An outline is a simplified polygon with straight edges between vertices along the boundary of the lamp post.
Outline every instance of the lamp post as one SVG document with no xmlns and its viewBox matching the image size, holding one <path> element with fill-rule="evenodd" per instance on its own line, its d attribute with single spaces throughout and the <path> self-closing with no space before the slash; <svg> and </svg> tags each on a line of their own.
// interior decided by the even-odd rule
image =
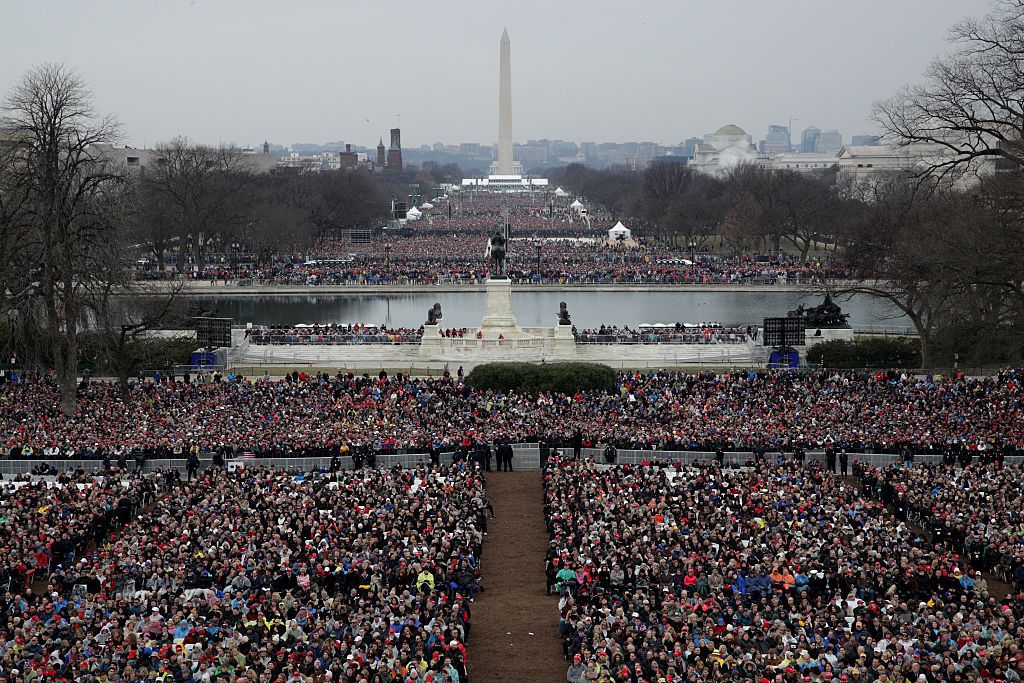
<svg viewBox="0 0 1024 683">
<path fill-rule="evenodd" d="M 536 246 L 536 253 L 537 259 L 536 264 L 538 277 L 540 276 L 541 272 L 542 245 L 539 242 Z"/>
</svg>

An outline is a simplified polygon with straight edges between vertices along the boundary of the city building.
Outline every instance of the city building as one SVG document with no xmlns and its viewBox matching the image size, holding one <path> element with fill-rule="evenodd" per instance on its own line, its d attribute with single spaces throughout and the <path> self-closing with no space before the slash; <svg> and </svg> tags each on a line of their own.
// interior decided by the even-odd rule
<svg viewBox="0 0 1024 683">
<path fill-rule="evenodd" d="M 823 171 L 837 165 L 838 161 L 836 154 L 832 153 L 795 153 L 791 152 L 775 155 L 761 160 L 759 165 L 764 168 L 775 170 L 799 172 L 806 172 Z"/>
<path fill-rule="evenodd" d="M 787 126 L 777 125 L 770 125 L 764 143 L 763 153 L 767 155 L 772 155 L 791 152 L 791 142 L 790 131 Z"/>
<path fill-rule="evenodd" d="M 342 169 L 353 169 L 357 167 L 359 163 L 359 155 L 352 150 L 351 144 L 346 144 L 344 152 L 339 153 L 339 167 Z"/>
<path fill-rule="evenodd" d="M 821 133 L 820 129 L 814 126 L 810 126 L 803 131 L 801 135 L 801 142 L 799 151 L 803 153 L 814 153 L 817 149 L 818 140 L 820 137 Z"/>
<path fill-rule="evenodd" d="M 530 144 L 522 145 L 516 144 L 513 148 L 513 157 L 514 161 L 518 162 L 520 169 L 530 169 L 546 165 L 549 159 L 548 146 L 541 144 Z"/>
<path fill-rule="evenodd" d="M 390 133 L 391 143 L 387 155 L 386 167 L 387 171 L 400 172 L 403 170 L 402 154 L 401 149 L 401 133 L 399 128 L 391 128 Z"/>
<path fill-rule="evenodd" d="M 850 144 L 855 147 L 872 146 L 880 145 L 880 138 L 876 135 L 852 135 Z"/>
<path fill-rule="evenodd" d="M 377 159 L 376 163 L 378 168 L 383 169 L 386 164 L 386 150 L 381 137 L 379 143 L 377 147 Z"/>
<path fill-rule="evenodd" d="M 741 128 L 733 124 L 729 124 L 720 128 L 714 133 L 706 135 L 701 142 L 695 145 L 689 165 L 698 171 L 713 175 L 719 175 L 743 163 L 752 163 L 757 161 L 759 156 L 749 134 Z"/>
<path fill-rule="evenodd" d="M 843 147 L 842 136 L 839 130 L 831 129 L 821 133 L 816 142 L 814 151 L 817 153 L 832 154 L 838 154 Z"/>
</svg>

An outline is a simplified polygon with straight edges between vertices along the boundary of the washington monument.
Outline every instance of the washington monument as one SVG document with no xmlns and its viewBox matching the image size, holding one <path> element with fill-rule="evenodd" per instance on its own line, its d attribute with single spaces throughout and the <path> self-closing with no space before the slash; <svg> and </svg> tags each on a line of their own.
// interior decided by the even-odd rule
<svg viewBox="0 0 1024 683">
<path fill-rule="evenodd" d="M 498 153 L 497 160 L 492 165 L 490 171 L 492 175 L 503 175 L 508 176 L 521 174 L 521 164 L 513 161 L 512 116 L 511 73 L 510 40 L 506 28 L 501 35 L 500 43 L 498 142 Z"/>
</svg>

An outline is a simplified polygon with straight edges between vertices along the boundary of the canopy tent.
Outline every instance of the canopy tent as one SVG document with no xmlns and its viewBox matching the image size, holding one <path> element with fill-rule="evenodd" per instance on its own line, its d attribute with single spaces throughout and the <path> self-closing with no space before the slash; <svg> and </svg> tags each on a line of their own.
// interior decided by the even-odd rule
<svg viewBox="0 0 1024 683">
<path fill-rule="evenodd" d="M 428 202 L 424 202 L 426 203 L 421 204 L 420 209 L 422 210 L 426 210 L 433 209 L 434 205 Z"/>
<path fill-rule="evenodd" d="M 557 197 L 565 197 L 569 195 L 569 194 L 560 187 L 559 187 L 554 191 L 554 195 Z"/>
<path fill-rule="evenodd" d="M 422 217 L 422 213 L 414 206 L 408 210 L 406 216 L 407 220 L 417 220 Z"/>
<path fill-rule="evenodd" d="M 580 199 L 576 199 L 571 205 L 570 203 L 570 208 L 575 209 L 573 210 L 578 210 L 582 209 L 584 205 L 578 200 Z"/>
<path fill-rule="evenodd" d="M 631 231 L 627 228 L 620 221 L 608 231 L 608 239 L 612 240 L 627 239 L 631 239 Z"/>
</svg>

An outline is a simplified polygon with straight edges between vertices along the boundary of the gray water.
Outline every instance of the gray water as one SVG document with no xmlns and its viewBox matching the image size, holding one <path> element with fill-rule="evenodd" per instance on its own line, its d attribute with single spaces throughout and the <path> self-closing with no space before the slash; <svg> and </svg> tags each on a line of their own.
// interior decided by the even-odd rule
<svg viewBox="0 0 1024 683">
<path fill-rule="evenodd" d="M 642 323 L 717 322 L 727 325 L 745 325 L 759 323 L 766 317 L 783 316 L 800 304 L 818 305 L 822 297 L 796 292 L 748 292 L 666 291 L 644 292 L 547 291 L 513 292 L 513 310 L 521 327 L 556 325 L 559 302 L 566 301 L 574 324 L 580 327 L 596 327 L 603 323 L 635 326 Z M 196 296 L 199 305 L 221 316 L 233 318 L 237 324 L 358 323 L 413 327 L 425 322 L 428 309 L 436 302 L 441 303 L 444 327 L 476 327 L 484 314 L 485 294 L 482 289 L 478 292 L 452 292 L 393 294 L 336 294 L 235 296 Z M 906 319 L 896 314 L 882 302 L 865 297 L 855 297 L 851 300 L 839 302 L 854 328 L 882 325 L 906 325 Z"/>
</svg>

